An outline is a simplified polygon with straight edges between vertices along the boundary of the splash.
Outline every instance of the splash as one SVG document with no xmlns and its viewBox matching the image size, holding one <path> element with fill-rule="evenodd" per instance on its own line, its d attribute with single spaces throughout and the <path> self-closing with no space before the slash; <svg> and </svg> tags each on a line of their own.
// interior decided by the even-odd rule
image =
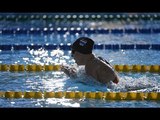
<svg viewBox="0 0 160 120">
<path fill-rule="evenodd" d="M 152 80 L 149 76 L 148 78 L 148 74 L 151 74 L 149 73 L 142 73 L 144 74 L 138 73 L 129 73 L 127 74 L 121 74 L 120 77 L 120 81 L 118 85 L 114 85 L 113 88 L 114 91 L 121 91 L 123 92 L 134 91 L 138 92 L 137 91 L 141 92 L 139 91 L 144 92 L 150 92 L 154 90 L 155 92 L 155 88 L 157 90 L 159 90 L 160 83 L 159 85 L 158 82 L 153 79 Z"/>
<path fill-rule="evenodd" d="M 26 62 L 24 63 L 30 64 L 30 63 L 34 64 L 45 65 L 54 64 L 59 65 L 63 65 L 61 64 L 65 65 L 67 64 L 67 60 L 68 61 L 71 59 L 70 56 L 66 56 L 65 57 L 64 52 L 65 51 L 61 50 L 60 49 L 58 46 L 56 50 L 49 51 L 42 48 L 41 48 L 37 50 L 30 49 L 28 50 L 31 56 L 32 57 L 27 58 L 25 57 L 22 59 Z M 73 64 L 73 61 L 72 62 Z"/>
</svg>

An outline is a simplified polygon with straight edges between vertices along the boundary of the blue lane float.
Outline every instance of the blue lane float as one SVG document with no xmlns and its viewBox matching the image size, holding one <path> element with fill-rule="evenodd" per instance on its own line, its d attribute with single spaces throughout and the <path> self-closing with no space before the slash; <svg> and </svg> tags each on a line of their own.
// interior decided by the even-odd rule
<svg viewBox="0 0 160 120">
<path fill-rule="evenodd" d="M 43 48 L 47 50 L 54 50 L 58 48 L 58 45 L 54 44 L 50 45 L 52 44 L 47 44 L 49 45 L 43 45 Z"/>
<path fill-rule="evenodd" d="M 124 31 L 125 33 L 130 34 L 134 34 L 138 32 L 139 31 L 135 28 L 136 29 L 130 29 L 126 28 Z"/>
<path fill-rule="evenodd" d="M 43 45 L 38 45 L 34 44 L 36 45 L 29 45 L 27 46 L 30 50 L 31 49 L 37 50 L 43 47 Z"/>
<path fill-rule="evenodd" d="M 14 50 L 27 50 L 27 45 L 12 45 Z M 1 45 L 0 47 L 1 49 Z"/>
<path fill-rule="evenodd" d="M 118 34 L 116 33 L 120 34 L 123 34 L 124 33 L 124 29 L 112 29 L 110 30 L 112 34 Z"/>
<path fill-rule="evenodd" d="M 125 44 L 121 44 L 121 49 L 135 49 L 135 46 L 138 46 L 134 44 L 129 45 Z"/>
<path fill-rule="evenodd" d="M 0 45 L 0 50 L 4 51 L 11 50 L 12 49 L 12 45 Z"/>
<path fill-rule="evenodd" d="M 151 47 L 151 49 L 156 50 L 160 50 L 160 45 L 158 44 L 152 44 Z"/>
<path fill-rule="evenodd" d="M 70 43 L 66 44 L 60 43 L 62 44 L 51 44 L 41 45 L 37 44 L 21 45 L 0 45 L 0 50 L 4 51 L 11 50 L 29 50 L 34 49 L 32 50 L 37 50 L 43 48 L 41 49 L 51 50 L 55 50 L 59 48 L 59 49 L 64 50 L 69 50 L 71 49 L 71 45 Z M 136 49 L 137 50 L 141 49 L 148 50 L 160 50 L 160 44 L 95 44 L 94 47 L 95 51 L 96 49 L 99 50 L 107 49 L 110 50 L 117 50 L 122 49 L 127 50 L 131 49 L 130 50 Z"/>
<path fill-rule="evenodd" d="M 154 31 L 153 33 L 151 28 L 144 29 L 146 28 L 141 28 L 139 29 L 138 30 L 139 33 L 143 33 L 147 34 L 154 33 Z"/>
<path fill-rule="evenodd" d="M 152 32 L 155 33 L 160 33 L 160 29 L 154 29 L 153 27 Z"/>
<path fill-rule="evenodd" d="M 136 45 L 136 49 L 150 49 L 151 47 L 151 45 L 147 44 L 143 45 L 139 44 L 140 45 Z"/>
</svg>

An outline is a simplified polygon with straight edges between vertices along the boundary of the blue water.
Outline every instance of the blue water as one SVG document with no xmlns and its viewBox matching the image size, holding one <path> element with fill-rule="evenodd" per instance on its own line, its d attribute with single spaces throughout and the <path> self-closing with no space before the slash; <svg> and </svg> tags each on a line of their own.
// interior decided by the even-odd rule
<svg viewBox="0 0 160 120">
<path fill-rule="evenodd" d="M 112 88 L 109 88 L 105 85 L 99 83 L 83 75 L 84 69 L 80 68 L 79 78 L 74 80 L 67 77 L 64 73 L 60 71 L 40 72 L 12 72 L 6 71 L 4 72 L 0 71 L 0 91 L 66 91 L 100 91 L 104 92 L 109 91 L 126 92 L 126 91 L 155 92 L 160 92 L 160 77 L 159 73 L 134 73 L 130 72 L 126 73 L 120 72 L 118 73 L 120 77 L 120 81 L 118 85 L 113 85 Z M 160 44 L 160 34 L 105 34 L 98 34 L 88 35 L 86 34 L 82 35 L 78 34 L 74 35 L 66 34 L 62 34 L 62 35 L 55 33 L 49 35 L 17 35 L 19 34 L 11 35 L 0 35 L 0 45 L 9 45 L 18 44 L 22 45 L 31 44 L 38 44 L 42 45 L 49 44 L 72 43 L 76 39 L 81 36 L 86 36 L 90 37 L 95 40 L 96 45 L 97 43 L 105 44 Z M 84 108 L 89 107 L 116 108 L 126 107 L 133 108 L 138 108 L 145 107 L 143 108 L 154 107 L 160 107 L 159 101 L 114 101 L 106 100 L 84 99 L 49 98 L 45 99 L 12 99 L 0 98 L 0 107 L 3 108 L 13 107 L 24 108 L 29 107 L 33 108 L 46 107 L 52 108 L 57 107 L 80 107 Z M 46 50 L 41 48 L 38 50 L 22 50 L 18 51 L 14 50 L 8 51 L 0 51 L 0 64 L 38 64 L 42 65 L 47 64 L 67 64 L 71 65 L 74 64 L 74 61 L 70 55 L 70 50 Z M 119 64 L 127 64 L 131 65 L 136 64 L 147 65 L 160 64 L 160 56 L 159 58 L 160 51 L 156 50 L 133 50 L 92 50 L 96 56 L 101 56 L 108 60 L 112 65 Z M 80 25 L 88 27 L 96 25 L 97 26 L 101 26 L 104 24 L 107 26 L 114 28 L 123 27 L 130 28 L 139 26 L 140 27 L 146 27 L 143 20 L 137 23 L 125 23 L 119 22 L 103 23 L 98 22 L 98 23 L 88 21 L 84 21 L 81 24 L 77 22 L 65 24 L 66 25 L 82 27 Z M 14 22 L 9 22 L 1 21 L 1 28 L 8 27 L 14 28 L 21 27 L 39 27 L 39 25 L 42 25 L 43 21 L 31 21 L 22 23 L 17 21 L 15 25 Z M 159 20 L 154 22 L 146 22 L 147 26 L 155 28 Z M 58 23 L 43 23 L 44 27 L 49 27 L 45 25 L 58 26 Z M 64 26 L 62 23 L 59 25 Z"/>
</svg>

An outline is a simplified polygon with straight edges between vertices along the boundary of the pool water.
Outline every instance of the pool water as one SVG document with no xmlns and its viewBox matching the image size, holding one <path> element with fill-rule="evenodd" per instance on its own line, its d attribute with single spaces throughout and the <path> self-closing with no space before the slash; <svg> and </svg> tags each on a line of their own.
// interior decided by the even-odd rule
<svg viewBox="0 0 160 120">
<path fill-rule="evenodd" d="M 147 72 L 143 73 L 123 72 L 118 72 L 120 77 L 120 81 L 118 85 L 113 85 L 110 87 L 106 85 L 100 83 L 84 75 L 84 67 L 79 68 L 78 78 L 74 79 L 70 78 L 60 71 L 54 71 L 28 72 L 26 71 L 22 72 L 18 72 L 0 71 L 0 91 L 42 91 L 40 92 L 49 91 L 93 91 L 110 92 L 108 91 L 123 92 L 133 91 L 142 92 L 160 92 L 160 77 L 159 73 L 153 73 Z M 159 38 L 160 34 L 90 34 L 74 34 L 76 35 L 65 33 L 67 34 L 61 34 L 54 33 L 47 35 L 38 35 L 14 34 L 0 35 L 0 45 L 33 45 L 37 44 L 41 45 L 52 44 L 70 44 L 76 39 L 81 36 L 85 36 L 90 37 L 95 40 L 95 44 L 159 44 L 160 40 Z M 32 99 L 27 99 L 23 98 L 15 99 L 0 98 L 0 107 L 3 108 L 13 107 L 18 108 L 35 108 L 44 107 L 42 108 L 80 107 L 84 108 L 89 107 L 116 108 L 126 107 L 131 108 L 137 108 L 160 107 L 160 101 L 146 101 L 148 100 L 140 101 L 132 101 L 126 100 L 122 101 L 110 100 L 83 99 L 52 98 Z M 32 49 L 22 50 L 0 50 L 0 64 L 24 64 L 22 65 L 35 64 L 41 65 L 60 64 L 75 65 L 74 61 L 70 54 L 71 50 L 62 50 L 58 48 L 55 50 L 48 50 L 42 47 L 36 50 Z M 113 50 L 101 49 L 103 50 L 94 49 L 93 51 L 96 56 L 101 56 L 107 60 L 113 65 L 119 64 L 126 65 L 132 65 L 136 64 L 145 65 L 159 65 L 160 63 L 159 50 L 153 50 L 137 49 L 127 50 L 121 49 Z M 12 28 L 19 26 L 27 27 L 26 22 L 23 26 L 21 23 L 14 25 L 13 22 L 8 23 L 4 21 L 2 22 L 6 24 L 10 24 Z M 154 23 L 148 23 L 148 27 L 154 27 Z M 86 24 L 90 27 L 90 22 L 85 22 L 84 20 L 83 25 Z M 130 28 L 131 25 L 125 24 L 125 27 Z M 117 23 L 113 23 L 114 27 L 118 27 Z M 40 20 L 35 26 L 37 27 L 41 22 Z M 61 25 L 62 28 L 67 26 Z M 110 23 L 106 23 L 106 27 L 107 25 Z M 33 27 L 34 24 L 30 25 Z M 4 28 L 3 24 L 1 27 Z M 79 26 L 77 22 L 76 25 Z M 6 28 L 10 26 L 7 25 Z"/>
</svg>

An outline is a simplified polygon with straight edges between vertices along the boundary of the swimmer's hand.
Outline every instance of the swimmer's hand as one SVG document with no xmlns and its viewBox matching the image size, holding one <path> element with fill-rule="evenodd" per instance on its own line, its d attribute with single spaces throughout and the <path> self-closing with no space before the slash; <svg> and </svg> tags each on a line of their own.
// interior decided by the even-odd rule
<svg viewBox="0 0 160 120">
<path fill-rule="evenodd" d="M 61 71 L 62 71 L 70 77 L 74 77 L 73 78 L 77 77 L 77 73 L 75 68 L 69 68 L 71 67 L 61 65 L 61 67 L 60 65 Z"/>
</svg>

